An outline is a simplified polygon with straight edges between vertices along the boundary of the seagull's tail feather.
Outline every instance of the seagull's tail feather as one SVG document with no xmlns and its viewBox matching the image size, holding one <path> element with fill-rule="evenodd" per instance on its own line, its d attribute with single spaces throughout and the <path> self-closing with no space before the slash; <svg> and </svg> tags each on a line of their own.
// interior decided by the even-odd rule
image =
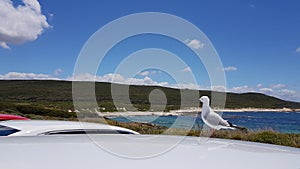
<svg viewBox="0 0 300 169">
<path fill-rule="evenodd" d="M 231 127 L 232 127 L 239 130 L 247 132 L 248 131 L 247 128 L 238 126 L 231 123 L 232 122 L 227 121 L 230 126 Z"/>
<path fill-rule="evenodd" d="M 235 127 L 231 122 L 227 121 L 230 127 Z"/>
</svg>

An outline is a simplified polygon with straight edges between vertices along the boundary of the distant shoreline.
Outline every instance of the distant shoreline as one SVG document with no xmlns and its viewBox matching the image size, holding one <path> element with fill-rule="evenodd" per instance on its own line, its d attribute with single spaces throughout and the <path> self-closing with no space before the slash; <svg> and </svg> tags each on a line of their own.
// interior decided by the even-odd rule
<svg viewBox="0 0 300 169">
<path fill-rule="evenodd" d="M 127 111 L 121 112 L 98 112 L 97 111 L 98 115 L 107 117 L 126 116 L 149 116 L 153 115 L 160 116 L 172 116 L 195 115 L 199 112 L 201 112 L 201 108 L 190 108 L 192 109 L 173 110 L 172 110 L 169 112 L 154 112 L 144 111 L 146 112 L 139 111 L 135 112 L 131 111 L 125 112 Z M 263 112 L 300 112 L 300 109 L 280 108 L 282 109 L 270 109 L 252 108 L 242 108 L 238 109 L 212 109 L 216 112 Z"/>
<path fill-rule="evenodd" d="M 223 108 L 225 109 L 214 108 L 216 109 L 212 109 L 216 112 L 300 112 L 300 109 L 283 108 L 279 108 L 275 109 L 271 108 L 241 108 L 233 109 L 229 109 Z M 173 111 L 181 113 L 188 112 L 200 112 L 201 110 L 201 108 L 190 108 L 192 109 L 176 110 Z"/>
</svg>

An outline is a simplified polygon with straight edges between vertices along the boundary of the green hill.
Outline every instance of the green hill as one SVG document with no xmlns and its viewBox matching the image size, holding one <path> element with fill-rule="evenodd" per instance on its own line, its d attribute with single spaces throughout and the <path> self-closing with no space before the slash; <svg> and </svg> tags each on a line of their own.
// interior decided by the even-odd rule
<svg viewBox="0 0 300 169">
<path fill-rule="evenodd" d="M 67 113 L 67 110 L 74 110 L 72 100 L 72 82 L 68 81 L 30 80 L 2 80 L 0 83 L 0 112 L 16 113 L 20 112 L 24 114 L 32 112 L 36 112 L 36 114 L 50 114 L 51 116 L 74 117 L 73 113 Z M 286 101 L 273 97 L 258 93 L 246 93 L 242 94 L 230 93 L 226 93 L 226 101 L 225 108 L 245 108 L 249 107 L 258 108 L 280 108 L 287 107 L 285 108 L 300 109 L 300 103 L 294 102 Z M 129 87 L 130 99 L 131 103 L 135 106 L 134 110 L 145 111 L 149 110 L 150 106 L 149 99 L 149 94 L 155 89 L 161 90 L 165 93 L 167 100 L 167 105 L 164 111 L 175 109 L 179 109 L 181 104 L 181 95 L 180 90 L 171 88 L 152 86 L 135 86 L 117 85 L 120 90 Z M 101 107 L 106 111 L 115 111 L 117 110 L 113 103 L 111 93 L 111 83 L 96 83 L 95 86 L 96 96 L 99 107 Z M 204 91 L 188 90 L 186 89 L 181 91 L 185 93 L 188 96 L 199 92 L 200 95 L 206 95 L 210 96 L 213 92 L 209 91 Z M 192 106 L 199 105 L 198 100 L 196 100 L 192 97 L 188 97 L 187 102 L 183 104 L 187 107 Z M 126 103 L 122 103 L 124 96 L 122 95 L 117 95 L 115 101 L 127 108 Z M 153 101 L 155 105 L 164 104 L 159 100 Z M 225 94 L 218 92 L 214 92 L 214 94 Z M 83 84 L 91 82 L 79 82 Z M 217 104 L 212 106 L 218 106 Z"/>
</svg>

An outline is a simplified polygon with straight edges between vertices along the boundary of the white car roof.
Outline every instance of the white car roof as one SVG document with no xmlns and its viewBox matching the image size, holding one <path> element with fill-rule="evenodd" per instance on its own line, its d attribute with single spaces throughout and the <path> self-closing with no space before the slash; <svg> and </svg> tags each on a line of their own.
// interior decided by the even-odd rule
<svg viewBox="0 0 300 169">
<path fill-rule="evenodd" d="M 177 144 L 169 151 L 149 157 L 139 159 L 119 156 L 120 154 L 112 152 L 108 147 L 115 148 L 121 152 L 136 155 L 145 152 L 159 149 L 164 146 L 173 146 L 174 140 L 180 140 L 182 137 L 167 136 L 129 135 L 94 135 L 93 140 L 86 136 L 83 135 L 79 136 L 57 136 L 49 137 L 45 136 L 35 137 L 5 137 L 0 140 L 0 156 L 1 168 L 10 169 L 39 169 L 43 168 L 50 169 L 80 169 L 84 168 L 93 169 L 101 168 L 118 169 L 130 169 L 134 168 L 153 169 L 167 168 L 176 169 L 198 169 L 202 168 L 207 169 L 257 169 L 298 169 L 300 165 L 300 149 L 280 146 L 241 141 L 237 141 L 222 139 L 209 139 L 205 141 L 206 138 L 187 137 Z M 151 141 L 150 137 L 157 137 L 156 141 Z M 198 142 L 204 141 L 203 144 Z M 107 144 L 101 147 L 105 143 Z"/>
<path fill-rule="evenodd" d="M 95 123 L 84 122 L 70 121 L 47 120 L 10 120 L 8 121 L 4 121 L 0 122 L 0 125 L 6 126 L 12 128 L 20 130 L 21 131 L 12 134 L 9 136 L 35 136 L 46 132 L 57 131 L 82 129 L 89 130 L 109 130 L 122 131 L 129 132 L 134 134 L 138 134 L 137 132 L 124 128 L 105 124 Z"/>
</svg>

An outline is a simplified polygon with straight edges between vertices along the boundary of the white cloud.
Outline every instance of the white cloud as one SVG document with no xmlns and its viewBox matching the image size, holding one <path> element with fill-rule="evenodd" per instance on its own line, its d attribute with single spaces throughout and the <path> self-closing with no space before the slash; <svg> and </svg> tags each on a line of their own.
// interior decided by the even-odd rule
<svg viewBox="0 0 300 169">
<path fill-rule="evenodd" d="M 165 86 L 168 87 L 177 88 L 182 89 L 186 89 L 199 90 L 201 87 L 199 85 L 191 83 L 187 84 L 177 84 Z"/>
<path fill-rule="evenodd" d="M 191 68 L 189 67 L 187 67 L 181 70 L 183 72 L 192 72 Z"/>
<path fill-rule="evenodd" d="M 157 82 L 153 80 L 147 76 L 141 79 L 135 78 L 126 78 L 119 74 L 113 74 L 113 73 L 102 75 L 104 76 L 95 76 L 91 74 L 87 73 L 83 74 L 77 75 L 73 77 L 70 77 L 66 80 L 77 81 L 89 81 L 106 82 L 124 84 L 143 85 L 152 85 L 163 86 L 167 86 L 170 85 L 166 82 Z"/>
<path fill-rule="evenodd" d="M 36 0 L 23 0 L 23 3 L 27 6 L 33 10 L 37 11 L 39 14 L 41 12 L 41 8 L 39 2 Z"/>
<path fill-rule="evenodd" d="M 256 84 L 258 85 L 255 87 L 260 88 L 264 85 L 260 84 Z"/>
<path fill-rule="evenodd" d="M 55 76 L 59 76 L 63 71 L 63 70 L 59 68 L 55 70 L 54 73 Z"/>
<path fill-rule="evenodd" d="M 195 49 L 199 49 L 203 48 L 205 44 L 200 41 L 196 39 L 191 39 L 193 40 L 188 39 L 184 41 L 189 47 Z"/>
<path fill-rule="evenodd" d="M 153 70 L 151 71 L 143 71 L 138 74 L 141 76 L 148 76 L 153 75 L 159 73 L 163 73 L 159 70 Z"/>
<path fill-rule="evenodd" d="M 1 47 L 5 49 L 10 49 L 10 47 L 4 42 L 0 42 L 0 47 Z"/>
<path fill-rule="evenodd" d="M 246 85 L 244 86 L 239 86 L 231 88 L 225 91 L 237 93 L 242 93 L 253 92 L 265 94 L 271 96 L 272 96 L 285 100 L 296 101 L 300 102 L 300 93 L 289 89 L 283 88 L 287 86 L 283 84 L 270 85 L 272 86 L 269 88 L 265 87 L 264 88 L 262 84 L 259 84 L 254 87 L 250 87 Z"/>
<path fill-rule="evenodd" d="M 7 49 L 9 48 L 8 44 L 20 44 L 24 43 L 28 41 L 33 41 L 37 39 L 39 35 L 41 35 L 45 29 L 50 27 L 47 21 L 46 16 L 41 13 L 41 6 L 37 0 L 23 0 L 24 5 L 19 5 L 16 7 L 13 6 L 13 2 L 10 0 L 0 0 L 0 46 Z"/>
<path fill-rule="evenodd" d="M 233 66 L 228 66 L 230 67 L 226 67 L 222 70 L 227 71 L 236 71 L 237 69 L 237 68 Z"/>
<path fill-rule="evenodd" d="M 285 84 L 277 84 L 270 86 L 275 89 L 287 87 L 286 86 Z"/>
<path fill-rule="evenodd" d="M 299 46 L 296 50 L 297 54 L 298 53 L 300 52 L 300 48 Z"/>
<path fill-rule="evenodd" d="M 273 93 L 273 89 L 269 88 L 261 88 L 258 90 L 266 94 L 272 94 Z"/>
<path fill-rule="evenodd" d="M 225 92 L 227 91 L 227 88 L 224 86 L 212 86 L 211 89 L 212 90 L 214 91 Z"/>
<path fill-rule="evenodd" d="M 9 72 L 9 73 L 2 75 L 0 75 L 0 79 L 3 80 L 60 80 L 57 78 L 55 78 L 50 75 L 43 74 L 27 73 L 13 72 Z"/>
<path fill-rule="evenodd" d="M 151 73 L 148 71 L 142 71 L 144 72 L 139 73 L 139 75 L 143 76 L 147 76 Z"/>
<path fill-rule="evenodd" d="M 278 91 L 277 91 L 276 95 L 274 95 L 284 100 L 290 100 L 300 102 L 300 93 L 293 90 L 287 89 L 282 89 Z"/>
<path fill-rule="evenodd" d="M 287 89 L 283 89 L 279 91 L 279 94 L 282 95 L 292 95 L 296 93 L 295 91 Z"/>
<path fill-rule="evenodd" d="M 254 92 L 256 91 L 253 89 L 253 88 L 246 85 L 242 86 L 240 86 L 234 87 L 228 90 L 230 92 L 239 93 Z"/>
</svg>

